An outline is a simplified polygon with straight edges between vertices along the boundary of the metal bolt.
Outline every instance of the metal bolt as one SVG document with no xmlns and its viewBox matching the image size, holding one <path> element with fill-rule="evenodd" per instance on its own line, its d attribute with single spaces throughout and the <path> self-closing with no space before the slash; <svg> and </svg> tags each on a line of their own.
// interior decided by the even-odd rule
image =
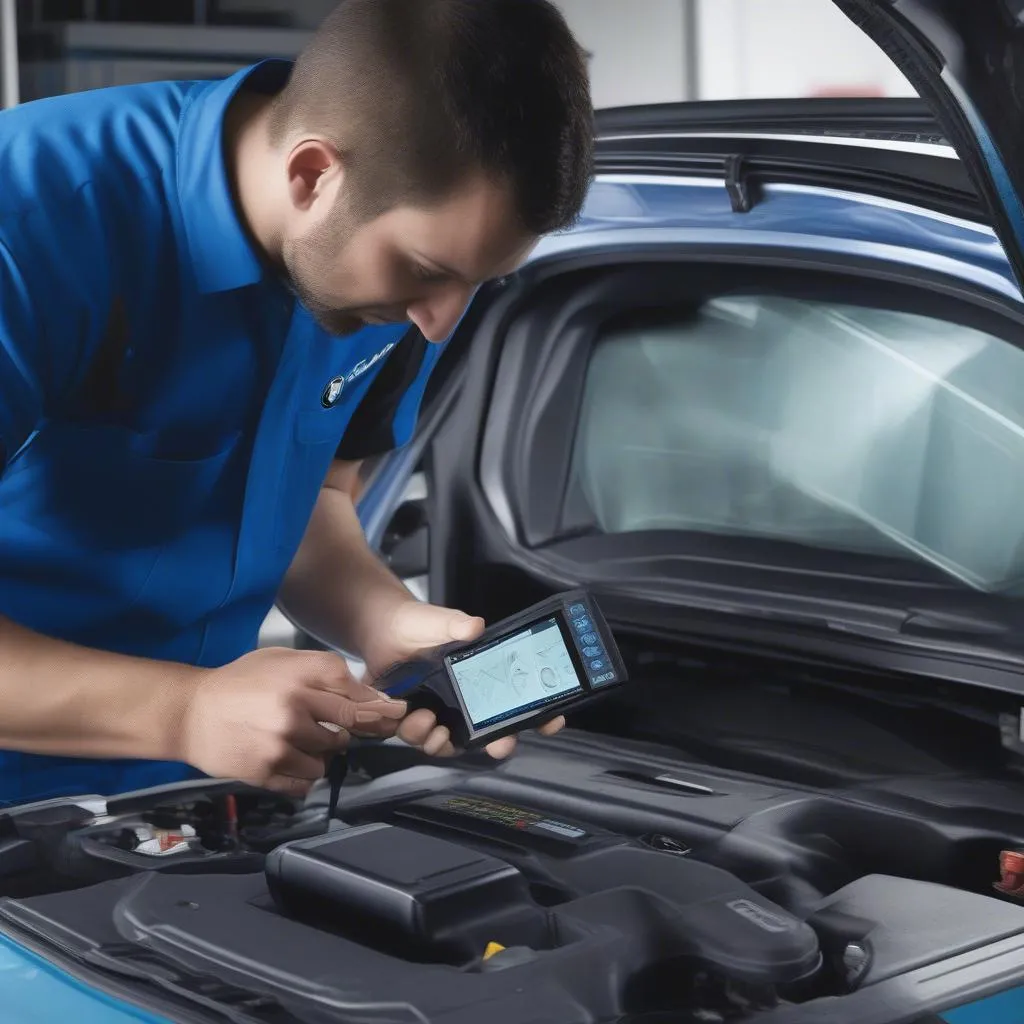
<svg viewBox="0 0 1024 1024">
<path fill-rule="evenodd" d="M 845 948 L 841 959 L 846 972 L 846 982 L 851 985 L 859 981 L 866 971 L 870 962 L 870 953 L 865 946 L 857 942 L 850 942 Z"/>
</svg>

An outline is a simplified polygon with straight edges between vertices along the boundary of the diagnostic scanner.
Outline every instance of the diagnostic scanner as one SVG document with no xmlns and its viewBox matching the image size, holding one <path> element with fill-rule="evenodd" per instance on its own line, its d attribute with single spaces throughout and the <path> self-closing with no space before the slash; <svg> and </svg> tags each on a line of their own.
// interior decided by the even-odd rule
<svg viewBox="0 0 1024 1024">
<path fill-rule="evenodd" d="M 627 681 L 627 673 L 615 640 L 593 596 L 583 589 L 557 595 L 493 625 L 474 641 L 452 643 L 428 650 L 385 671 L 375 683 L 384 693 L 408 701 L 409 709 L 428 708 L 449 730 L 454 747 L 461 749 L 477 748 L 505 735 L 535 726 L 607 694 Z"/>
</svg>

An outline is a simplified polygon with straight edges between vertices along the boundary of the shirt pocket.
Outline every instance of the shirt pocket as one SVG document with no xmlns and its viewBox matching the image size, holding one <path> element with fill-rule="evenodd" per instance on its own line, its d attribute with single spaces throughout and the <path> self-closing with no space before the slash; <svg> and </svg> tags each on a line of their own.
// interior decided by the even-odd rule
<svg viewBox="0 0 1024 1024">
<path fill-rule="evenodd" d="M 141 433 L 120 425 L 54 421 L 44 427 L 4 477 L 5 514 L 32 519 L 35 528 L 60 536 L 73 547 L 112 552 L 160 546 L 190 530 L 207 512 L 214 500 L 224 471 L 242 435 L 237 431 L 199 445 L 193 438 L 185 442 L 163 432 Z"/>
</svg>

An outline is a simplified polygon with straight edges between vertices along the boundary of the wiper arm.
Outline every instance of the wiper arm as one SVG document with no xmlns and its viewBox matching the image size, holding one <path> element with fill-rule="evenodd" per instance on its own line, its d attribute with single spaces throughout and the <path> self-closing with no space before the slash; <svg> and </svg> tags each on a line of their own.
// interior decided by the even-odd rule
<svg viewBox="0 0 1024 1024">
<path fill-rule="evenodd" d="M 993 654 L 1011 653 L 994 641 L 1014 634 L 1013 624 L 995 616 L 925 608 L 866 604 L 836 600 L 827 601 L 786 594 L 761 595 L 752 593 L 725 597 L 703 588 L 685 593 L 647 585 L 639 587 L 613 585 L 605 588 L 609 594 L 662 602 L 663 611 L 669 614 L 680 607 L 712 613 L 722 613 L 724 618 L 744 618 L 750 621 L 777 622 L 781 625 L 893 642 L 901 638 L 939 641 L 985 648 Z M 652 611 L 648 606 L 644 611 L 644 619 L 650 622 Z"/>
<path fill-rule="evenodd" d="M 999 636 L 1012 632 L 1007 623 L 990 618 L 981 618 L 964 614 L 930 610 L 916 610 L 912 609 L 907 612 L 901 632 L 908 633 L 940 633 L 944 635 Z"/>
</svg>

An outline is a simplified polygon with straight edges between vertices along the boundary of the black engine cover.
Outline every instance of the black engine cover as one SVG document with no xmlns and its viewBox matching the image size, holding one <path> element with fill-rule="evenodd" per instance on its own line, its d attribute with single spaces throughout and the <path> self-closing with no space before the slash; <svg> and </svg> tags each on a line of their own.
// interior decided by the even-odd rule
<svg viewBox="0 0 1024 1024">
<path fill-rule="evenodd" d="M 392 907 L 422 900 L 436 907 L 437 896 L 425 891 L 427 867 L 455 905 L 465 894 L 452 889 L 452 875 L 435 872 L 440 841 L 448 848 L 452 863 L 463 862 L 468 847 L 490 860 L 490 871 L 477 871 L 481 879 L 499 877 L 501 865 L 514 865 L 527 885 L 507 884 L 490 903 L 482 891 L 472 913 L 473 930 L 500 942 L 501 922 L 534 920 L 537 904 L 548 906 L 550 935 L 570 935 L 583 926 L 616 930 L 629 942 L 639 946 L 656 934 L 660 958 L 687 957 L 731 981 L 762 986 L 785 985 L 808 977 L 822 963 L 816 934 L 809 926 L 726 871 L 673 852 L 661 851 L 581 822 L 555 819 L 541 811 L 457 792 L 449 792 L 394 806 L 384 817 L 395 826 L 389 836 L 374 836 L 380 852 L 371 865 L 353 866 L 344 848 L 366 842 L 362 832 L 348 838 L 343 830 L 327 847 L 323 839 L 301 840 L 278 850 L 268 869 L 281 906 L 315 908 L 319 913 L 329 903 L 339 915 L 363 914 L 376 899 L 379 921 L 393 919 Z M 404 939 L 423 949 L 440 940 L 415 929 L 425 927 L 426 914 L 406 916 Z M 423 873 L 399 883 L 389 866 L 411 860 L 423 864 Z M 450 913 L 441 916 L 450 930 Z"/>
</svg>

